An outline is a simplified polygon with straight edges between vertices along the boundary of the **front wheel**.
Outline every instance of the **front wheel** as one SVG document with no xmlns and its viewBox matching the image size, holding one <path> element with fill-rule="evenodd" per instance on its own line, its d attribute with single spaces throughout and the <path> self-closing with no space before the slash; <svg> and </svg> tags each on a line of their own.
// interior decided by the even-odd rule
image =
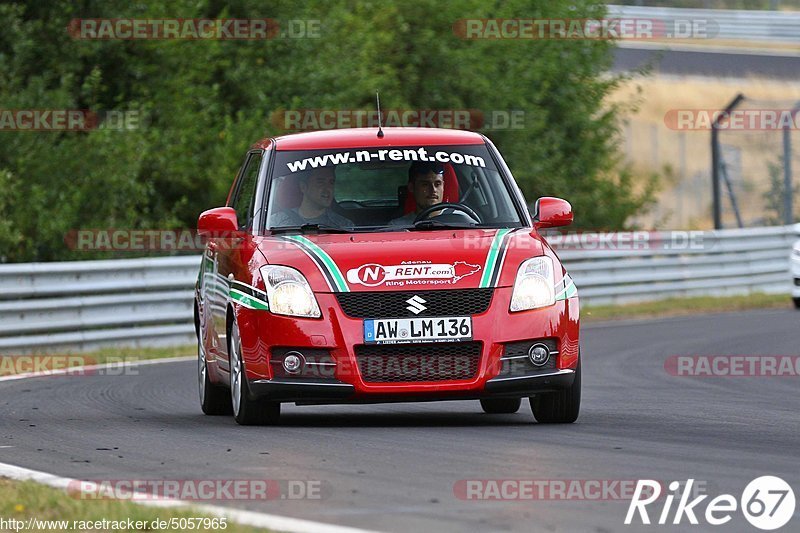
<svg viewBox="0 0 800 533">
<path fill-rule="evenodd" d="M 201 408 L 204 414 L 213 416 L 230 414 L 232 411 L 231 399 L 227 390 L 223 387 L 214 384 L 210 381 L 202 341 L 198 340 L 198 383 Z"/>
<path fill-rule="evenodd" d="M 231 328 L 229 353 L 230 358 L 231 401 L 235 420 L 241 425 L 263 425 L 276 423 L 280 416 L 280 403 L 251 398 L 243 363 L 241 341 L 238 327 L 235 320 Z"/>
<path fill-rule="evenodd" d="M 488 399 L 481 399 L 480 402 L 483 411 L 488 414 L 512 414 L 517 412 L 521 406 L 521 398 L 490 398 Z"/>
<path fill-rule="evenodd" d="M 539 394 L 529 399 L 532 412 L 538 423 L 574 423 L 579 416 L 581 393 L 581 360 L 579 355 L 573 383 L 569 388 L 554 392 Z"/>
</svg>

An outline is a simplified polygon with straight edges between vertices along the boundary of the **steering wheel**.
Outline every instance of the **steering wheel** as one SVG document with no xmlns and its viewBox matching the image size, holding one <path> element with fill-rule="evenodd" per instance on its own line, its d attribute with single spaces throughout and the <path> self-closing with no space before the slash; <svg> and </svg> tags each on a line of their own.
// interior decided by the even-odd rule
<svg viewBox="0 0 800 533">
<path fill-rule="evenodd" d="M 430 214 L 436 211 L 448 208 L 460 211 L 466 214 L 481 224 L 483 223 L 482 218 L 471 208 L 463 204 L 444 202 L 430 206 L 419 213 L 414 220 L 414 224 L 429 217 Z"/>
</svg>

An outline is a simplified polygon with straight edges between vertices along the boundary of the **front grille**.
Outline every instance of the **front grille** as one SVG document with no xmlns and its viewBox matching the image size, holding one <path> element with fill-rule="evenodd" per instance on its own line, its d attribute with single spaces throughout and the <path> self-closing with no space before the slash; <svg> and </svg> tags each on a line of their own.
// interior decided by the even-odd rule
<svg viewBox="0 0 800 533">
<path fill-rule="evenodd" d="M 459 290 L 407 291 L 391 292 L 387 291 L 377 292 L 359 292 L 337 293 L 336 297 L 346 315 L 353 318 L 400 318 L 410 316 L 428 317 L 443 316 L 463 316 L 480 314 L 486 312 L 492 299 L 493 289 L 461 289 Z M 425 301 L 423 305 L 427 308 L 417 315 L 406 309 L 409 305 L 408 300 L 415 296 Z"/>
<path fill-rule="evenodd" d="M 477 373 L 481 355 L 482 342 L 462 342 L 456 343 L 385 345 L 359 345 L 355 347 L 355 354 L 360 373 L 365 382 L 380 383 L 403 382 L 425 382 L 449 380 L 468 380 L 474 378 Z"/>
<path fill-rule="evenodd" d="M 498 377 L 514 377 L 530 375 L 534 375 L 544 372 L 551 372 L 557 369 L 557 353 L 552 353 L 547 362 L 541 366 L 534 366 L 527 357 L 528 351 L 533 344 L 542 343 L 546 345 L 551 352 L 557 352 L 557 339 L 549 338 L 508 343 L 504 347 L 502 358 L 499 362 L 501 366 Z"/>
</svg>

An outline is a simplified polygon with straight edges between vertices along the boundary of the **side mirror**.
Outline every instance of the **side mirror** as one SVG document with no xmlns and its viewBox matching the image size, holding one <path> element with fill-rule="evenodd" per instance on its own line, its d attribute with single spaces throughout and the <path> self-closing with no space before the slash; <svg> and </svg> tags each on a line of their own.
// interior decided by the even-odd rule
<svg viewBox="0 0 800 533">
<path fill-rule="evenodd" d="M 546 228 L 564 226 L 570 225 L 573 220 L 573 215 L 570 203 L 563 199 L 552 197 L 543 197 L 538 199 L 535 205 L 533 216 L 535 228 Z"/>
<path fill-rule="evenodd" d="M 238 232 L 238 221 L 236 213 L 234 209 L 230 207 L 219 207 L 202 212 L 198 220 L 197 231 L 200 236 L 213 238 L 216 237 L 230 237 Z"/>
</svg>

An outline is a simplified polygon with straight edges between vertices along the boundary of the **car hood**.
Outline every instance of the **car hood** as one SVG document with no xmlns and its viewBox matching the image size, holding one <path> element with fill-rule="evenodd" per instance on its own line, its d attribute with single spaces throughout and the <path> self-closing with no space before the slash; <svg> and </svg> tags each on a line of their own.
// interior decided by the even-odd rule
<svg viewBox="0 0 800 533">
<path fill-rule="evenodd" d="M 518 229 L 464 230 L 370 233 L 266 236 L 256 238 L 256 243 L 269 264 L 294 267 L 304 274 L 315 292 L 349 292 L 451 289 L 464 289 L 512 285 L 519 265 L 523 260 L 544 254 L 540 235 L 527 228 Z"/>
</svg>

